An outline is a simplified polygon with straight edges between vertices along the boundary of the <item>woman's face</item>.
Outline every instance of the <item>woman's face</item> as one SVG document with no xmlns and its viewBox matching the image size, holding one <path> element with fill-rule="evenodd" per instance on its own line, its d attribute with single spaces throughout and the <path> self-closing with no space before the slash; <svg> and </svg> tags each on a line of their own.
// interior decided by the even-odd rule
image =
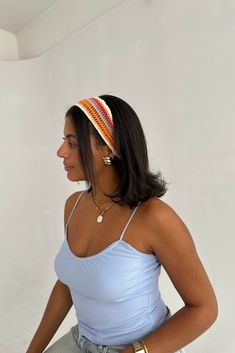
<svg viewBox="0 0 235 353">
<path fill-rule="evenodd" d="M 75 129 L 71 119 L 66 117 L 64 128 L 64 138 L 63 136 L 64 141 L 57 151 L 57 156 L 63 159 L 64 168 L 67 173 L 67 178 L 71 181 L 81 181 L 85 180 L 85 176 L 81 165 L 79 161 L 78 143 Z M 90 136 L 91 150 L 93 155 L 94 167 L 96 175 L 101 175 L 105 168 L 102 158 L 102 156 L 107 155 L 108 147 L 106 146 L 97 146 L 95 139 L 92 135 Z"/>
<path fill-rule="evenodd" d="M 64 141 L 57 151 L 57 156 L 64 159 L 63 160 L 64 168 L 67 173 L 67 176 L 69 180 L 74 181 L 78 181 L 85 180 L 83 171 L 81 166 L 79 162 L 78 147 L 77 148 L 78 145 L 76 133 L 75 129 L 70 118 L 66 118 L 64 128 L 64 138 L 63 136 Z"/>
</svg>

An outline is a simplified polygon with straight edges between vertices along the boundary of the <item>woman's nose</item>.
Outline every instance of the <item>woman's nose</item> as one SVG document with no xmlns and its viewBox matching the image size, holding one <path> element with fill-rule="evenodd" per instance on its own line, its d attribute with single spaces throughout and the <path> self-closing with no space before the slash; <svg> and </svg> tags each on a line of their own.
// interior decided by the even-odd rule
<svg viewBox="0 0 235 353">
<path fill-rule="evenodd" d="M 57 151 L 57 153 L 56 153 L 59 158 L 64 158 L 68 157 L 68 152 L 65 147 L 64 142 L 59 148 Z"/>
</svg>

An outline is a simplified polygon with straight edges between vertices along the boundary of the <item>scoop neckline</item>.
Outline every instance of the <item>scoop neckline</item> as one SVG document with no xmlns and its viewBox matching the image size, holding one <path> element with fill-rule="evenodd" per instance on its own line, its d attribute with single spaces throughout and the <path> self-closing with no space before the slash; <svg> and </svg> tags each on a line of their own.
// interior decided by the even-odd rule
<svg viewBox="0 0 235 353">
<path fill-rule="evenodd" d="M 124 240 L 122 239 L 118 239 L 99 252 L 93 255 L 88 256 L 84 257 L 81 257 L 74 254 L 69 245 L 67 235 L 67 228 L 66 226 L 65 233 L 65 242 L 68 249 L 71 255 L 76 259 L 80 261 L 90 260 L 91 259 L 96 258 L 103 255 L 103 254 L 107 253 L 119 243 L 122 243 L 133 251 L 139 255 L 144 256 L 154 256 L 154 254 L 143 253 Z"/>
</svg>

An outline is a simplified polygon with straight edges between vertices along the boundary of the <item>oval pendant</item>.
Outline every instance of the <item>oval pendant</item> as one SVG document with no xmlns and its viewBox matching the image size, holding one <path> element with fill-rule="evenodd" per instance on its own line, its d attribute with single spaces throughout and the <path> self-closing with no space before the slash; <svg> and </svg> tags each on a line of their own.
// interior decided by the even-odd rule
<svg viewBox="0 0 235 353">
<path fill-rule="evenodd" d="M 101 216 L 100 214 L 97 218 L 97 222 L 100 223 L 102 222 L 103 218 L 102 214 Z"/>
</svg>

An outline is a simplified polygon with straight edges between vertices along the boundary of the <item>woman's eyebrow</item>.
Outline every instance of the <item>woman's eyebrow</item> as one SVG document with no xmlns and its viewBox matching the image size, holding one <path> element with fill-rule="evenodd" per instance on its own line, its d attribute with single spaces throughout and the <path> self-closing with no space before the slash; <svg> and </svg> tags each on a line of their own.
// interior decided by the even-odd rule
<svg viewBox="0 0 235 353">
<path fill-rule="evenodd" d="M 77 139 L 77 136 L 72 134 L 68 134 L 64 136 L 67 138 L 73 138 Z"/>
</svg>

